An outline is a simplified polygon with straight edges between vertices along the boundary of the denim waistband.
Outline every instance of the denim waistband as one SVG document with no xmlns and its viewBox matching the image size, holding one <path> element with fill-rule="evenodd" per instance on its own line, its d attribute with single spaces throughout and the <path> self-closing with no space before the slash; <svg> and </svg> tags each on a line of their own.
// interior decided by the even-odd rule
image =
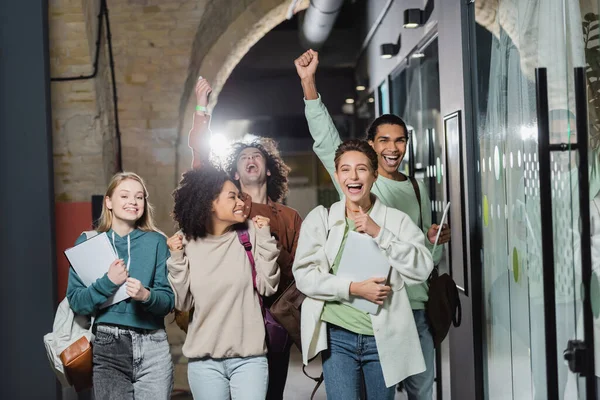
<svg viewBox="0 0 600 400">
<path fill-rule="evenodd" d="M 134 332 L 140 334 L 151 334 L 156 332 L 161 329 L 145 329 L 133 327 L 124 326 L 115 324 L 97 324 L 95 327 L 95 332 L 99 330 L 102 332 L 111 333 L 121 335 L 127 335 L 131 333 L 129 332 Z"/>
</svg>

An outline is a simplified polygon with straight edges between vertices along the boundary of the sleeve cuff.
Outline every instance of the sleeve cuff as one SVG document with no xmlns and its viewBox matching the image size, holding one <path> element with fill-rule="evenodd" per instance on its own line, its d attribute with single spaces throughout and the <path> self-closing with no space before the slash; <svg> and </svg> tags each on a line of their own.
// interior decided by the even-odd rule
<svg viewBox="0 0 600 400">
<path fill-rule="evenodd" d="M 141 302 L 144 306 L 148 306 L 152 304 L 154 295 L 152 289 L 147 287 L 145 288 L 149 291 L 150 295 L 149 295 L 147 300 L 142 302 Z"/>
<path fill-rule="evenodd" d="M 258 229 L 256 229 L 257 233 L 257 236 L 259 236 L 263 238 L 270 238 L 271 236 L 271 234 L 270 227 L 266 226 Z"/>
<path fill-rule="evenodd" d="M 385 249 L 388 247 L 390 242 L 393 235 L 390 231 L 383 227 L 380 227 L 380 231 L 378 235 L 374 238 L 374 240 L 380 248 Z"/>
<path fill-rule="evenodd" d="M 305 98 L 304 97 L 304 102 L 306 106 L 307 109 L 315 109 L 319 108 L 322 104 L 320 93 L 318 93 L 318 98 L 313 100 L 308 100 Z"/>
<path fill-rule="evenodd" d="M 114 294 L 118 288 L 119 286 L 113 283 L 108 277 L 107 273 L 100 278 L 96 281 L 97 288 L 101 290 L 106 296 L 110 296 Z"/>
<path fill-rule="evenodd" d="M 174 261 L 181 261 L 183 258 L 184 254 L 184 250 L 183 249 L 181 250 L 174 250 L 176 251 L 169 250 L 170 252 L 170 258 Z"/>
<path fill-rule="evenodd" d="M 338 290 L 338 294 L 339 298 L 346 301 L 350 299 L 350 286 L 352 282 L 351 280 L 344 278 L 337 277 L 340 279 L 340 284 Z"/>
</svg>

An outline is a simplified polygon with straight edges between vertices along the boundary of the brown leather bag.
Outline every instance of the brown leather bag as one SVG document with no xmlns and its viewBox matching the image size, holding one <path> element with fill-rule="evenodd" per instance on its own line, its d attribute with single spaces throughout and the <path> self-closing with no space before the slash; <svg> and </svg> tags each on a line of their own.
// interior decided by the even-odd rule
<svg viewBox="0 0 600 400">
<path fill-rule="evenodd" d="M 306 296 L 296 288 L 296 283 L 292 282 L 278 298 L 274 302 L 269 309 L 275 320 L 287 331 L 289 336 L 296 346 L 301 352 L 301 330 L 300 332 L 301 320 L 300 316 L 301 310 L 301 306 Z"/>
<path fill-rule="evenodd" d="M 93 367 L 92 358 L 92 348 L 91 344 L 85 336 L 83 336 L 73 343 L 60 354 L 60 358 L 63 364 L 66 377 L 78 393 L 79 392 L 92 387 L 92 371 Z"/>
<path fill-rule="evenodd" d="M 175 321 L 178 327 L 186 333 L 187 333 L 188 329 L 189 323 L 193 317 L 194 309 L 193 307 L 190 311 L 182 311 L 175 309 L 174 312 Z"/>
</svg>

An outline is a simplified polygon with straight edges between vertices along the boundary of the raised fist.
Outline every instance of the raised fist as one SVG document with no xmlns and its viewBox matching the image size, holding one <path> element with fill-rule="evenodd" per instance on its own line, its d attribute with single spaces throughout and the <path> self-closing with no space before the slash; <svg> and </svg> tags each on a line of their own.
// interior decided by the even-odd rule
<svg viewBox="0 0 600 400">
<path fill-rule="evenodd" d="M 294 63 L 296 67 L 297 72 L 300 78 L 303 79 L 314 77 L 318 64 L 318 53 L 312 49 L 307 51 L 295 60 Z"/>
<path fill-rule="evenodd" d="M 169 248 L 170 251 L 175 251 L 182 250 L 183 248 L 183 236 L 180 234 L 175 234 L 167 240 L 167 244 Z"/>
<path fill-rule="evenodd" d="M 197 101 L 197 105 L 205 107 L 208 105 L 208 98 L 212 90 L 211 86 L 205 78 L 199 77 L 195 87 L 195 92 Z"/>
</svg>

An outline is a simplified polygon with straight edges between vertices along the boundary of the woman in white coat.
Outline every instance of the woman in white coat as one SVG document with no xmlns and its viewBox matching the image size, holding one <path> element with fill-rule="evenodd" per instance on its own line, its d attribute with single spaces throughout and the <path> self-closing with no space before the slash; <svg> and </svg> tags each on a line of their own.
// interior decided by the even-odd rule
<svg viewBox="0 0 600 400">
<path fill-rule="evenodd" d="M 327 399 L 359 400 L 363 377 L 367 399 L 394 399 L 394 386 L 408 376 L 425 371 L 425 365 L 413 316 L 404 284 L 416 284 L 427 280 L 433 267 L 432 257 L 424 244 L 424 235 L 408 216 L 401 211 L 384 206 L 370 191 L 377 176 L 377 155 L 366 141 L 352 140 L 340 144 L 335 155 L 335 177 L 346 198 L 333 204 L 329 211 L 320 205 L 308 214 L 302 225 L 293 271 L 298 289 L 307 296 L 302 306 L 301 329 L 303 360 L 305 364 L 321 352 Z M 361 282 L 354 282 L 336 275 L 348 235 L 350 230 L 370 235 L 390 263 L 389 282 L 386 276 L 377 276 Z M 354 297 L 359 297 L 380 305 L 377 314 L 371 315 L 349 305 L 348 301 Z"/>
</svg>

